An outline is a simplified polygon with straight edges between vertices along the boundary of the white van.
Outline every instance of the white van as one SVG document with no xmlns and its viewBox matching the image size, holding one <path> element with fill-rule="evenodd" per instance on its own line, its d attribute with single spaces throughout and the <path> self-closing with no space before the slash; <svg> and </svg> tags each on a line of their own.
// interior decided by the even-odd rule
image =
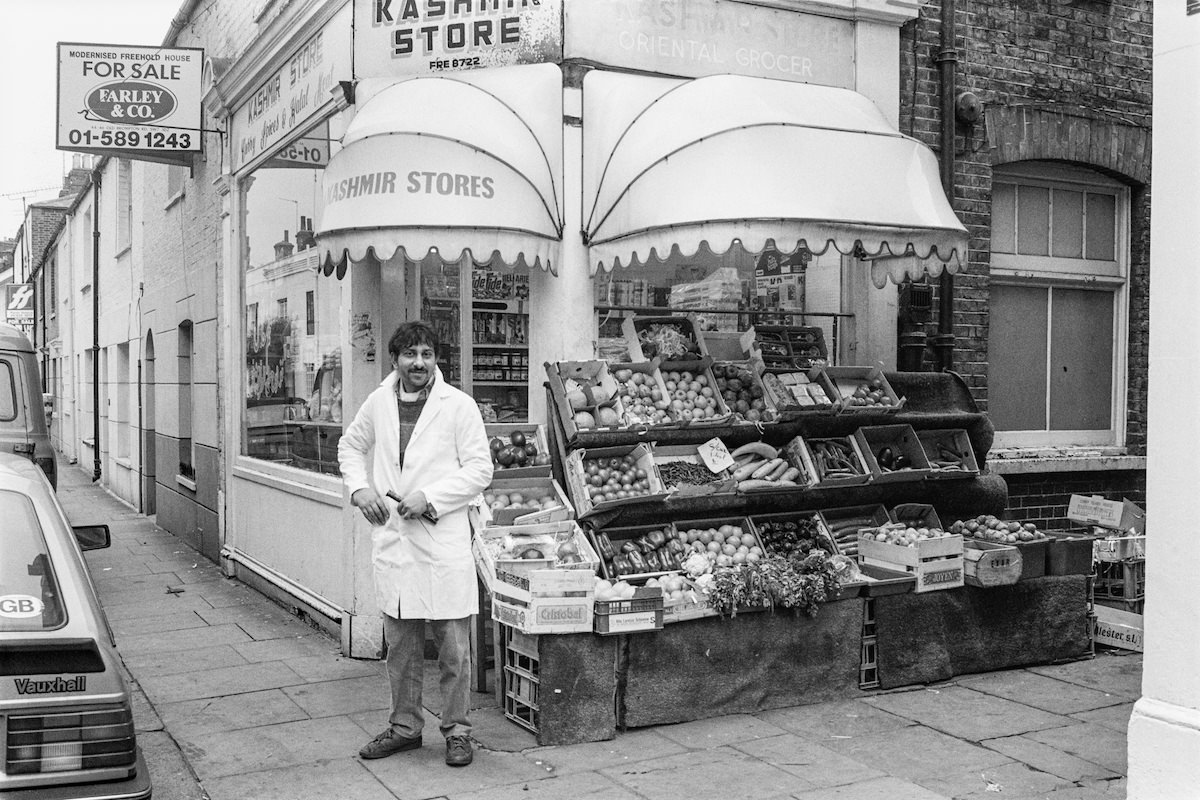
<svg viewBox="0 0 1200 800">
<path fill-rule="evenodd" d="M 16 327 L 0 323 L 0 452 L 11 452 L 27 457 L 43 469 L 52 486 L 57 487 L 56 462 L 49 435 L 38 364 L 36 353 L 29 339 Z"/>
</svg>

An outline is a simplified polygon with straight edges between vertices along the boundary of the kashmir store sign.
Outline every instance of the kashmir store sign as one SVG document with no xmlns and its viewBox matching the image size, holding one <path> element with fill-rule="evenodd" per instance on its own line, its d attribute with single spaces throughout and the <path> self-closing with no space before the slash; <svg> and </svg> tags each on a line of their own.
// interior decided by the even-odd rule
<svg viewBox="0 0 1200 800">
<path fill-rule="evenodd" d="M 355 77 L 395 77 L 479 68 L 541 63 L 558 63 L 562 57 L 562 0 L 354 0 L 354 43 Z"/>
<path fill-rule="evenodd" d="M 335 84 L 350 77 L 351 41 L 349 8 L 336 14 L 320 31 L 305 42 L 275 73 L 265 80 L 233 114 L 232 166 L 236 172 L 274 150 L 279 143 L 312 125 L 335 102 L 331 91 Z M 327 151 L 321 154 L 315 163 L 327 163 Z"/>
</svg>

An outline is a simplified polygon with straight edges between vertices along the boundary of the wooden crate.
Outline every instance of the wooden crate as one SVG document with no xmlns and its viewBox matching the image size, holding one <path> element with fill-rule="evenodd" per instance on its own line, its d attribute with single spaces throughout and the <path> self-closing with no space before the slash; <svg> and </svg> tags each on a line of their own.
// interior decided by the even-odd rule
<svg viewBox="0 0 1200 800">
<path fill-rule="evenodd" d="M 573 597 L 534 597 L 527 603 L 505 600 L 495 594 L 492 599 L 492 619 L 528 634 L 554 634 L 592 632 L 594 621 L 594 590 L 583 596 Z M 594 587 L 594 577 L 588 576 L 590 584 Z"/>
<path fill-rule="evenodd" d="M 972 540 L 964 540 L 964 582 L 968 585 L 985 588 L 1015 584 L 1020 578 L 1022 570 L 1022 555 L 1015 546 Z"/>
<path fill-rule="evenodd" d="M 859 558 L 864 563 L 910 573 L 916 577 L 915 593 L 959 587 L 964 585 L 964 545 L 962 535 L 951 535 L 917 541 L 915 548 L 877 541 L 866 532 L 859 536 Z"/>
</svg>

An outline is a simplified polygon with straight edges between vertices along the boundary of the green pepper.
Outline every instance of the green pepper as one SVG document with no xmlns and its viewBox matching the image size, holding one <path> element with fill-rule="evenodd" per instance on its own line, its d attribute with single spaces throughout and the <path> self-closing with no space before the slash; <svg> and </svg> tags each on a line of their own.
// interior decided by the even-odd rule
<svg viewBox="0 0 1200 800">
<path fill-rule="evenodd" d="M 654 550 L 644 554 L 643 558 L 645 559 L 647 567 L 647 571 L 664 571 L 666 568 L 663 563 L 660 551 Z"/>
<path fill-rule="evenodd" d="M 633 572 L 638 573 L 643 573 L 649 571 L 648 566 L 642 553 L 635 551 L 626 554 Z"/>
<path fill-rule="evenodd" d="M 613 558 L 614 573 L 617 577 L 624 575 L 633 573 L 635 571 L 630 561 L 628 554 L 618 554 Z"/>
<path fill-rule="evenodd" d="M 620 551 L 623 553 L 627 554 L 639 552 L 640 548 L 639 544 L 633 540 L 626 540 L 621 544 Z"/>
</svg>

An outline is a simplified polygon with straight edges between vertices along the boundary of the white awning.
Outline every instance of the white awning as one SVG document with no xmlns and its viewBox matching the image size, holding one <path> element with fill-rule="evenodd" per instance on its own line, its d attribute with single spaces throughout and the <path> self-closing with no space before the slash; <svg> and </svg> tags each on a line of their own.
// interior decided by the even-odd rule
<svg viewBox="0 0 1200 800">
<path fill-rule="evenodd" d="M 924 144 L 895 130 L 868 98 L 846 89 L 728 75 L 684 81 L 592 71 L 584 80 L 584 237 L 590 246 L 591 272 L 668 256 L 674 246 L 690 257 L 705 243 L 713 253 L 722 253 L 738 241 L 748 252 L 761 252 L 772 238 L 780 251 L 792 252 L 803 246 L 817 255 L 832 247 L 844 254 L 856 253 L 870 261 L 877 285 L 915 273 L 957 272 L 966 258 L 968 237 L 941 189 L 936 158 Z"/>
<path fill-rule="evenodd" d="M 384 263 L 401 256 L 418 261 L 434 250 L 446 261 L 458 261 L 467 250 L 477 262 L 488 261 L 496 252 L 508 264 L 523 262 L 555 271 L 562 232 L 562 77 L 556 64 L 542 64 L 409 78 L 391 84 L 363 102 L 323 175 L 323 204 L 317 224 L 316 239 L 325 273 L 343 275 L 348 263 L 373 257 Z"/>
</svg>

